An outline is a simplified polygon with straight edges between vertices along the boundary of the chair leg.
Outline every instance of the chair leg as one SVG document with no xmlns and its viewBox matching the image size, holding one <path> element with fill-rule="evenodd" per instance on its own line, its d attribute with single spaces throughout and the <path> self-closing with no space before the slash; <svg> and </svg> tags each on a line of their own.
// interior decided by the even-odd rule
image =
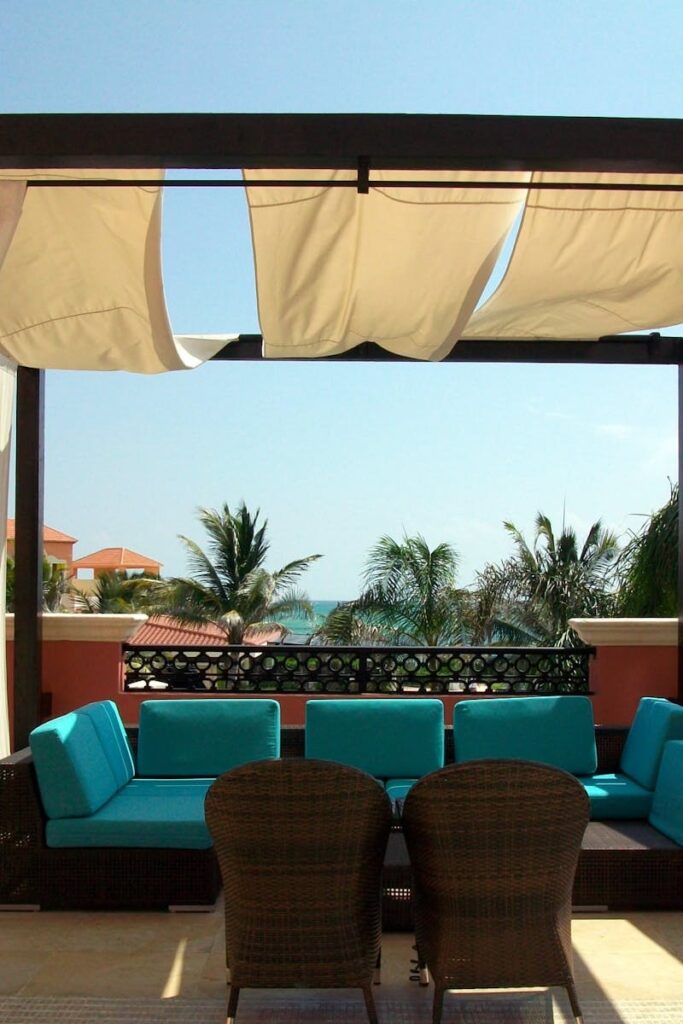
<svg viewBox="0 0 683 1024">
<path fill-rule="evenodd" d="M 417 963 L 417 967 L 419 978 L 419 983 L 421 987 L 427 987 L 430 982 L 430 973 L 425 960 L 422 956 L 418 947 L 416 947 Z"/>
<path fill-rule="evenodd" d="M 373 973 L 373 985 L 381 985 L 381 967 L 382 957 L 381 948 L 379 949 L 375 967 Z"/>
<path fill-rule="evenodd" d="M 569 999 L 574 1016 L 577 1024 L 582 1024 L 583 1018 L 581 1008 L 579 1003 L 575 983 L 572 981 L 566 986 Z"/>
<path fill-rule="evenodd" d="M 435 990 L 433 1006 L 432 1024 L 440 1024 L 442 1015 L 445 989 L 437 987 Z"/>
<path fill-rule="evenodd" d="M 378 1024 L 378 1018 L 371 986 L 368 985 L 363 988 L 363 992 L 365 1003 L 369 1024 Z"/>
<path fill-rule="evenodd" d="M 235 1024 L 235 1020 L 240 991 L 238 987 L 231 986 L 228 1001 L 226 1017 L 226 1024 Z"/>
</svg>

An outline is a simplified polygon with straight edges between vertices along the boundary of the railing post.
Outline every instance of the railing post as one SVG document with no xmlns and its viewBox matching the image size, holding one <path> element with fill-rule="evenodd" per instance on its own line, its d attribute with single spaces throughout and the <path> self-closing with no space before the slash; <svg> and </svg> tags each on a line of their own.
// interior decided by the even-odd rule
<svg viewBox="0 0 683 1024">
<path fill-rule="evenodd" d="M 367 661 L 361 648 L 358 652 L 358 671 L 356 676 L 359 693 L 366 693 L 368 688 L 368 678 Z"/>
</svg>

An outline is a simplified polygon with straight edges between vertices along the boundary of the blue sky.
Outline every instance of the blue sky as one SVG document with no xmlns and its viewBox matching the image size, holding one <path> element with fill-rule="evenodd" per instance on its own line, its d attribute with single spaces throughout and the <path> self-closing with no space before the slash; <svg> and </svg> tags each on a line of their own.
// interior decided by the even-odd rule
<svg viewBox="0 0 683 1024">
<path fill-rule="evenodd" d="M 436 365 L 252 364 L 243 363 L 151 378 L 127 374 L 47 373 L 45 521 L 78 537 L 77 555 L 108 545 L 124 545 L 159 559 L 170 574 L 186 569 L 178 532 L 202 541 L 195 508 L 241 500 L 261 509 L 270 521 L 272 568 L 306 553 L 324 553 L 305 583 L 313 598 L 353 597 L 368 547 L 383 533 L 422 532 L 432 544 L 448 539 L 462 554 L 461 582 L 471 583 L 476 569 L 510 551 L 501 521 L 511 519 L 530 534 L 537 509 L 584 532 L 598 516 L 623 535 L 666 499 L 676 471 L 676 374 L 673 368 Z M 0 109 L 4 112 L 151 111 L 488 113 L 675 117 L 681 114 L 683 9 L 676 2 L 507 2 L 306 0 L 254 1 L 150 0 L 5 0 L 0 8 Z M 258 331 L 246 203 L 238 190 L 175 190 L 165 200 L 164 268 L 168 308 L 176 332 Z"/>
</svg>

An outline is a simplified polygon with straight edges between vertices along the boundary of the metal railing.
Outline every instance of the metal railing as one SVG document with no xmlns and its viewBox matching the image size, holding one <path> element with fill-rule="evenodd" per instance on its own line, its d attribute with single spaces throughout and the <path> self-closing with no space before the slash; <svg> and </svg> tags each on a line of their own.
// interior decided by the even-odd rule
<svg viewBox="0 0 683 1024">
<path fill-rule="evenodd" d="M 589 690 L 589 660 L 595 648 L 523 648 L 497 647 L 479 648 L 262 646 L 185 647 L 181 650 L 124 644 L 124 688 L 128 691 L 151 691 L 241 693 L 363 694 L 367 693 L 411 695 L 430 694 L 474 694 L 519 695 L 587 694 Z"/>
</svg>

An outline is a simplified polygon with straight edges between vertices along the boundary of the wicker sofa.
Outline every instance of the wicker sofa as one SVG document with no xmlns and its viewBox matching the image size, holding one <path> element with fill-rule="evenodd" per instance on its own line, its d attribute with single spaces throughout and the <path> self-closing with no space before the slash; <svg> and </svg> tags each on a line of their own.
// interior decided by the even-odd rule
<svg viewBox="0 0 683 1024">
<path fill-rule="evenodd" d="M 73 714 L 94 744 L 98 730 L 111 729 L 109 750 L 99 750 L 116 789 L 98 810 L 65 806 L 62 781 L 74 769 L 49 759 L 56 732 L 76 725 L 71 715 L 44 724 L 32 737 L 37 759 L 27 749 L 0 761 L 0 906 L 37 905 L 45 908 L 194 906 L 214 903 L 220 884 L 217 862 L 203 821 L 203 796 L 213 778 L 241 762 L 280 755 L 319 757 L 355 765 L 381 779 L 392 798 L 399 801 L 416 779 L 448 763 L 492 754 L 468 747 L 468 711 L 456 713 L 455 728 L 444 727 L 442 702 L 429 699 L 312 700 L 307 704 L 307 728 L 279 727 L 279 705 L 267 699 L 199 699 L 143 702 L 138 734 L 126 739 L 113 705 L 96 705 Z M 574 889 L 574 904 L 618 908 L 682 908 L 683 900 L 683 739 L 676 739 L 683 711 L 664 701 L 644 700 L 631 730 L 594 729 L 582 698 L 557 697 L 555 707 L 541 697 L 462 702 L 456 707 L 505 705 L 519 728 L 498 729 L 498 739 L 513 745 L 497 755 L 542 758 L 543 751 L 531 743 L 534 733 L 547 744 L 551 720 L 564 734 L 549 745 L 551 756 L 577 756 L 566 741 L 572 706 L 594 771 L 581 779 L 589 789 L 632 772 L 656 769 L 657 783 L 648 795 L 649 816 L 615 817 L 605 813 L 604 796 L 592 796 L 596 816 L 586 831 Z M 390 837 L 384 872 L 384 927 L 398 930 L 411 929 L 411 872 L 399 824 Z M 154 798 L 177 791 L 185 808 L 163 822 L 163 801 Z M 119 804 L 135 811 L 133 822 L 124 823 L 110 812 Z M 75 795 L 82 800 L 105 799 L 87 787 Z M 526 707 L 533 711 L 535 725 L 522 721 Z M 133 776 L 130 739 L 137 750 L 136 772 Z M 43 743 L 49 748 L 47 760 L 37 751 Z M 522 754 L 514 745 L 527 738 Z M 480 745 L 488 732 L 479 729 Z"/>
<path fill-rule="evenodd" d="M 510 700 L 463 701 L 455 706 L 447 760 L 461 763 L 482 758 L 522 758 L 554 765 L 576 774 L 590 797 L 592 819 L 585 833 L 573 890 L 574 906 L 620 909 L 683 909 L 683 708 L 657 698 L 642 698 L 630 730 L 594 728 L 590 700 L 580 697 L 527 697 Z M 390 839 L 385 875 L 385 928 L 408 931 L 412 927 L 410 863 L 403 836 L 396 832 Z"/>
<path fill-rule="evenodd" d="M 137 746 L 137 768 L 116 706 L 108 700 L 91 704 L 39 726 L 31 735 L 31 756 L 24 752 L 4 763 L 0 777 L 0 819 L 2 823 L 0 904 L 35 904 L 48 908 L 191 905 L 214 903 L 221 883 L 204 815 L 204 797 L 215 777 L 244 762 L 280 757 L 280 713 L 277 701 L 248 699 L 233 702 L 191 700 L 143 702 Z"/>
</svg>

